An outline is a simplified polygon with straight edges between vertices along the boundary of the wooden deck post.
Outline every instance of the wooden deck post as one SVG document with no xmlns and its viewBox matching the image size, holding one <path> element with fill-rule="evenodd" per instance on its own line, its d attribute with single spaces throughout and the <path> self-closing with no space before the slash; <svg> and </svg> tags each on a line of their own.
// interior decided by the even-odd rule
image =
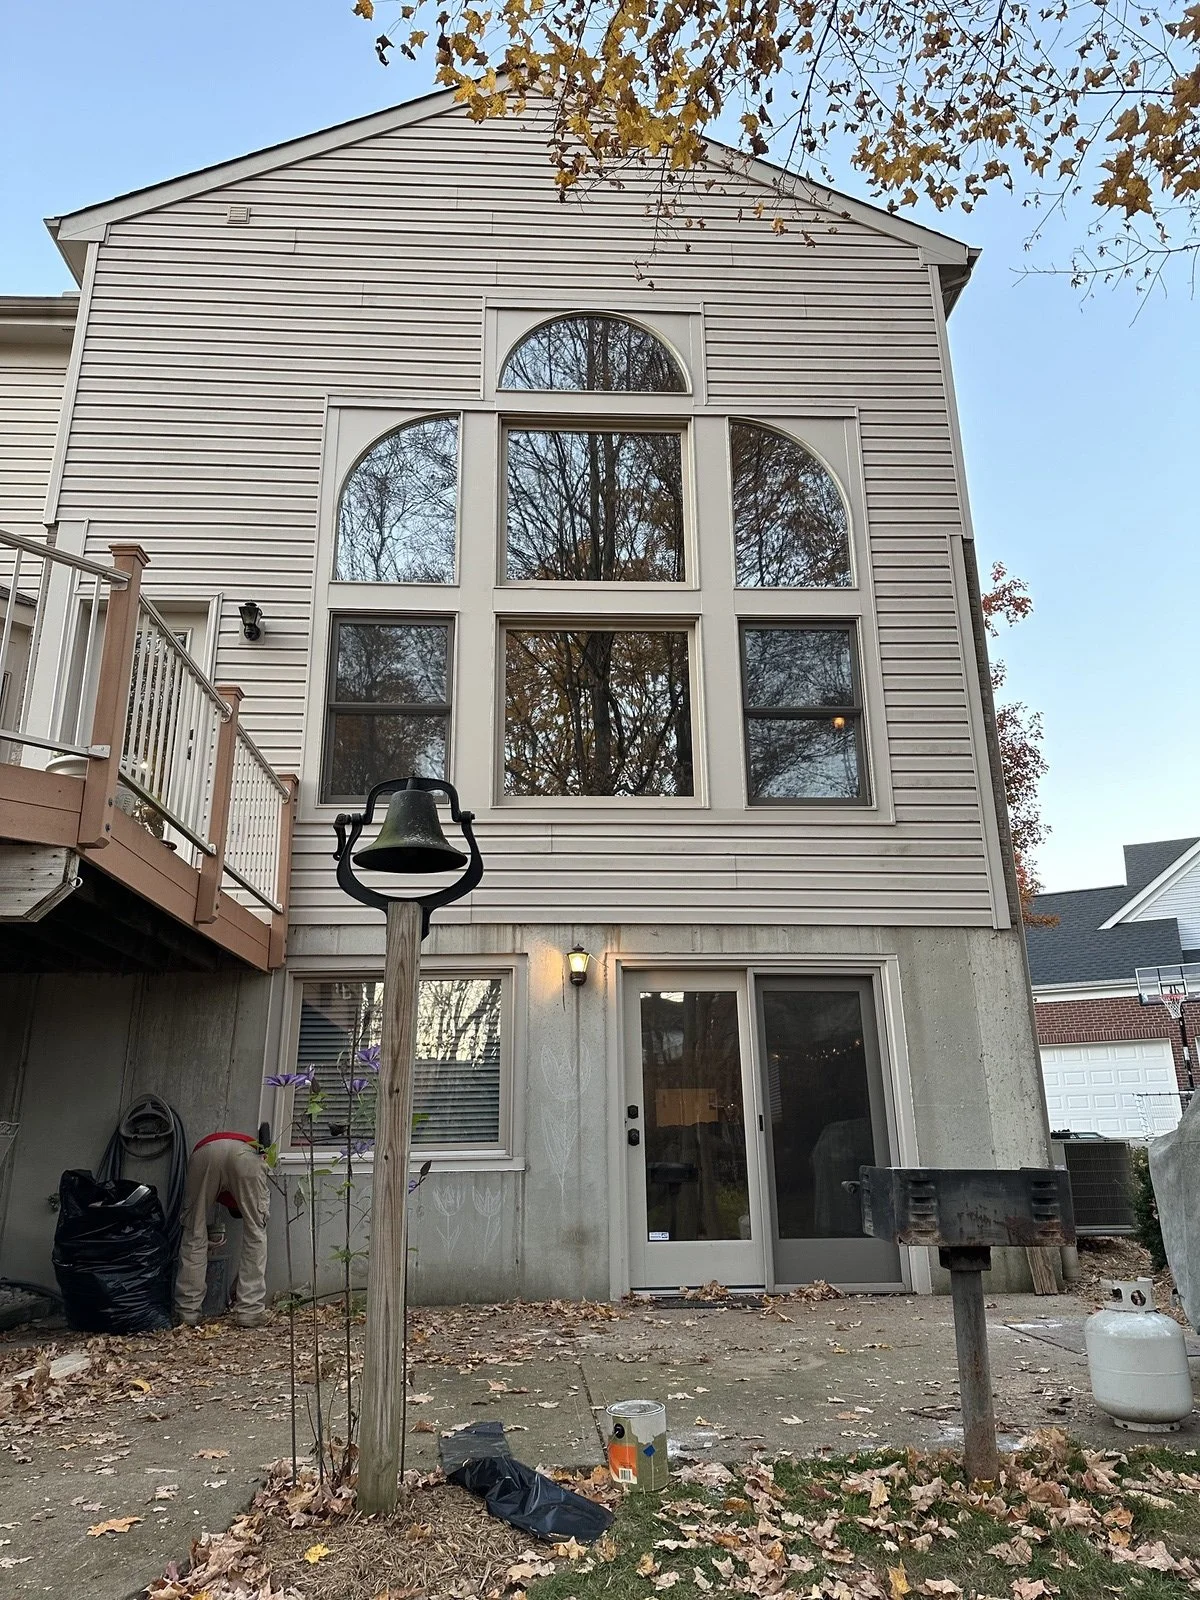
<svg viewBox="0 0 1200 1600">
<path fill-rule="evenodd" d="M 109 546 L 115 568 L 129 575 L 126 587 L 113 587 L 108 594 L 105 626 L 90 743 L 108 747 L 108 756 L 89 756 L 79 820 L 78 845 L 96 849 L 107 844 L 111 836 L 111 816 L 119 778 L 119 765 L 125 737 L 137 626 L 142 572 L 150 560 L 141 545 L 120 543 Z"/>
<path fill-rule="evenodd" d="M 209 831 L 214 853 L 205 855 L 201 861 L 194 919 L 197 925 L 217 920 L 230 812 L 240 704 L 244 693 L 237 685 L 217 685 L 217 692 L 230 708 L 230 717 L 219 726 L 212 781 L 212 804 Z"/>
<path fill-rule="evenodd" d="M 280 778 L 288 791 L 281 815 L 275 893 L 275 898 L 283 908 L 281 912 L 272 913 L 268 965 L 273 970 L 283 965 L 286 953 L 293 837 L 299 780 L 295 774 L 281 774 Z"/>
<path fill-rule="evenodd" d="M 368 1296 L 360 1403 L 361 1427 L 357 1505 L 362 1514 L 391 1514 L 397 1501 L 405 1381 L 404 1351 L 407 1179 L 411 1131 L 422 912 L 415 900 L 392 901 L 387 916 L 380 1067 L 378 1080 L 368 1276 Z"/>
</svg>

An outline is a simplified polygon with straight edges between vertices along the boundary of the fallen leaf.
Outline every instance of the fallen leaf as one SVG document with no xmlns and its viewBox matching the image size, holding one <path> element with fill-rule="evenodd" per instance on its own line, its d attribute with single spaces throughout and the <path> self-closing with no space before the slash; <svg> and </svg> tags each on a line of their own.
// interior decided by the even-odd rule
<svg viewBox="0 0 1200 1600">
<path fill-rule="evenodd" d="M 179 1486 L 176 1484 L 166 1484 L 157 1486 L 154 1492 L 153 1499 L 156 1501 L 166 1501 L 173 1500 L 177 1495 Z"/>
<path fill-rule="evenodd" d="M 195 1452 L 193 1459 L 209 1460 L 223 1459 L 229 1457 L 229 1451 L 222 1449 L 206 1449 Z"/>
<path fill-rule="evenodd" d="M 706 1577 L 699 1567 L 694 1567 L 692 1576 L 694 1586 L 703 1592 L 708 1592 L 712 1590 L 713 1586 L 712 1582 Z"/>
<path fill-rule="evenodd" d="M 434 1397 L 432 1394 L 416 1394 L 408 1396 L 408 1404 L 415 1405 L 425 1404 L 433 1401 Z"/>
<path fill-rule="evenodd" d="M 140 1516 L 129 1516 L 112 1518 L 87 1528 L 87 1536 L 92 1537 L 97 1537 L 112 1533 L 125 1533 L 133 1526 L 144 1521 Z"/>
<path fill-rule="evenodd" d="M 506 1582 L 510 1585 L 535 1578 L 551 1576 L 555 1569 L 552 1562 L 541 1561 L 534 1559 L 523 1559 L 509 1567 L 506 1574 Z M 526 1552 L 526 1557 L 534 1557 L 534 1551 Z"/>
<path fill-rule="evenodd" d="M 126 1380 L 130 1385 L 138 1389 L 144 1394 L 148 1394 L 152 1393 L 152 1386 L 147 1380 L 137 1377 L 132 1377 Z"/>
<path fill-rule="evenodd" d="M 1019 1578 L 1012 1581 L 1012 1594 L 1015 1600 L 1041 1600 L 1041 1597 L 1054 1595 L 1059 1593 L 1058 1588 L 1042 1579 L 1023 1579 Z"/>
<path fill-rule="evenodd" d="M 555 1555 L 574 1561 L 580 1560 L 587 1554 L 586 1547 L 580 1544 L 574 1536 L 564 1542 L 555 1544 L 552 1549 Z"/>
<path fill-rule="evenodd" d="M 554 1409 L 558 1407 L 561 1402 L 555 1401 L 539 1401 L 534 1403 L 540 1408 L 545 1409 Z"/>
<path fill-rule="evenodd" d="M 886 1483 L 881 1479 L 877 1478 L 872 1485 L 869 1504 L 870 1509 L 874 1510 L 889 1502 L 889 1491 Z"/>
<path fill-rule="evenodd" d="M 1026 1539 L 1018 1535 L 1006 1543 L 1000 1543 L 989 1548 L 987 1553 L 1008 1566 L 1027 1566 L 1032 1558 L 1032 1547 Z"/>
<path fill-rule="evenodd" d="M 908 1581 L 905 1568 L 902 1563 L 899 1567 L 887 1569 L 887 1574 L 890 1592 L 890 1600 L 901 1600 L 911 1593 L 911 1587 Z"/>
<path fill-rule="evenodd" d="M 436 1432 L 436 1428 L 434 1424 L 426 1419 L 420 1419 L 415 1422 L 410 1430 L 411 1433 L 415 1433 L 432 1434 Z"/>
<path fill-rule="evenodd" d="M 802 1425 L 803 1419 L 797 1415 L 781 1416 L 782 1423 L 789 1426 Z"/>
<path fill-rule="evenodd" d="M 651 1577 L 659 1571 L 658 1564 L 651 1553 L 647 1552 L 640 1557 L 635 1568 L 638 1577 Z"/>
<path fill-rule="evenodd" d="M 327 1545 L 319 1543 L 311 1546 L 306 1549 L 303 1555 L 305 1562 L 315 1565 L 332 1553 L 331 1549 Z"/>
<path fill-rule="evenodd" d="M 654 1578 L 653 1587 L 654 1591 L 668 1590 L 674 1587 L 680 1580 L 680 1574 L 676 1571 L 670 1570 Z"/>
</svg>

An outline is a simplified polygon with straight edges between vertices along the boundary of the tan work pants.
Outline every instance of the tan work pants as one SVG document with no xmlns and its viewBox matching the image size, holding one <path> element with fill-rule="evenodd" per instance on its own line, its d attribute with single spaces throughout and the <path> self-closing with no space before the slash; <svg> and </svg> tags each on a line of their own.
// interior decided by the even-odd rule
<svg viewBox="0 0 1200 1600">
<path fill-rule="evenodd" d="M 220 1194 L 227 1191 L 234 1199 L 242 1217 L 243 1230 L 234 1311 L 244 1315 L 263 1311 L 266 1297 L 267 1219 L 269 1204 L 269 1187 L 266 1163 L 256 1147 L 239 1140 L 219 1139 L 198 1148 L 189 1161 L 182 1225 L 179 1270 L 176 1286 L 176 1308 L 181 1316 L 199 1316 L 205 1293 L 208 1245 L 208 1217 Z"/>
</svg>

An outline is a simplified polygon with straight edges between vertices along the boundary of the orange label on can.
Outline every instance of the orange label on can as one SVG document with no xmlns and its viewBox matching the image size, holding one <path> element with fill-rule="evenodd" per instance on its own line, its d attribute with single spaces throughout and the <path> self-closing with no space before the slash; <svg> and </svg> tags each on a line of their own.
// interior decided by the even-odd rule
<svg viewBox="0 0 1200 1600">
<path fill-rule="evenodd" d="M 608 1443 L 608 1462 L 611 1475 L 617 1483 L 635 1484 L 637 1475 L 637 1444 L 613 1439 Z"/>
</svg>

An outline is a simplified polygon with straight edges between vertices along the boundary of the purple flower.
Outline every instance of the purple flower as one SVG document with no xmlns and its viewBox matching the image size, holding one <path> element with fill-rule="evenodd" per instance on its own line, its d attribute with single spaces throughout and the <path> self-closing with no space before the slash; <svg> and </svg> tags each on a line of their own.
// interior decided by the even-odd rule
<svg viewBox="0 0 1200 1600">
<path fill-rule="evenodd" d="M 282 1073 L 269 1076 L 265 1079 L 266 1085 L 277 1088 L 300 1087 L 312 1088 L 314 1080 L 314 1075 L 311 1070 L 306 1073 Z"/>
<path fill-rule="evenodd" d="M 358 1050 L 357 1059 L 360 1065 L 376 1075 L 380 1069 L 380 1045 L 371 1045 Z"/>
<path fill-rule="evenodd" d="M 351 1078 L 348 1083 L 349 1092 L 353 1094 L 360 1094 L 367 1088 L 371 1080 L 367 1078 Z"/>
<path fill-rule="evenodd" d="M 354 1155 L 362 1155 L 370 1152 L 373 1148 L 374 1141 L 369 1139 L 362 1139 L 351 1142 L 351 1150 Z"/>
</svg>

